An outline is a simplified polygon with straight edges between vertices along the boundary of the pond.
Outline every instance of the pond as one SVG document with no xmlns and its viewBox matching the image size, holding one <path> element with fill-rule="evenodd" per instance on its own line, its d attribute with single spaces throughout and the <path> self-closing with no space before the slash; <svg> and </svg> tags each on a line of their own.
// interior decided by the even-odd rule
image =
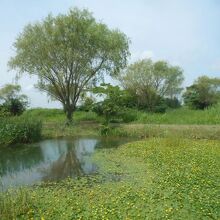
<svg viewBox="0 0 220 220">
<path fill-rule="evenodd" d="M 98 167 L 91 159 L 92 154 L 94 153 L 96 149 L 117 147 L 122 144 L 131 141 L 123 138 L 76 138 L 74 139 L 59 139 L 47 140 L 31 145 L 23 145 L 14 147 L 0 148 L 0 190 L 4 190 L 11 187 L 17 187 L 27 185 L 31 185 L 44 181 L 55 181 L 70 177 L 74 178 L 79 176 L 93 174 L 98 172 Z"/>
</svg>

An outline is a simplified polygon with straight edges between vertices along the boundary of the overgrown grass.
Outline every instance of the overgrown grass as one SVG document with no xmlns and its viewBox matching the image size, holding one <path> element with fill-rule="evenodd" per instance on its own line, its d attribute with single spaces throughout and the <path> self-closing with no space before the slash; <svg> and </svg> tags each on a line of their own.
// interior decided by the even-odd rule
<svg viewBox="0 0 220 220">
<path fill-rule="evenodd" d="M 20 143 L 29 143 L 34 142 L 40 140 L 41 137 L 42 125 L 41 121 L 36 118 L 33 118 L 21 116 L 20 117 L 4 118 L 0 118 L 0 145 L 8 145 Z"/>
<path fill-rule="evenodd" d="M 169 110 L 165 113 L 149 113 L 138 111 L 133 109 L 129 109 L 122 114 L 122 118 L 125 123 L 132 122 L 136 123 L 151 124 L 176 124 L 185 125 L 189 124 L 189 125 L 193 124 L 202 125 L 216 125 L 220 124 L 220 104 L 209 108 L 205 110 L 191 110 L 185 107 L 179 108 L 180 109 Z M 43 109 L 40 108 L 36 109 L 32 109 L 28 110 L 23 114 L 34 118 L 39 116 L 43 121 L 48 122 L 57 122 L 64 123 L 66 119 L 64 114 L 61 109 Z M 73 119 L 75 123 L 86 121 L 92 121 L 97 123 L 101 123 L 104 119 L 100 116 L 93 112 L 76 111 L 73 116 Z"/>
<path fill-rule="evenodd" d="M 62 109 L 51 109 L 37 108 L 35 109 L 31 109 L 26 111 L 24 114 L 25 115 L 35 118 L 35 117 L 40 118 L 45 122 L 50 122 L 48 123 L 55 122 L 53 123 L 57 122 L 64 123 L 66 119 L 66 117 Z M 83 121 L 90 121 L 99 122 L 103 119 L 99 117 L 98 117 L 96 113 L 94 112 L 89 111 L 89 112 L 80 111 L 76 111 L 73 115 L 73 119 L 74 123 L 77 123 Z"/>
<path fill-rule="evenodd" d="M 109 126 L 114 128 L 107 131 L 108 135 L 132 137 L 171 137 L 176 136 L 181 138 L 204 139 L 219 139 L 220 137 L 220 114 L 220 104 L 209 109 L 202 111 L 185 109 L 187 108 L 171 110 L 164 114 L 157 113 L 145 113 L 134 110 L 129 110 L 124 116 L 124 120 L 131 123 L 114 123 Z M 74 122 L 73 126 L 65 127 L 65 115 L 61 109 L 33 109 L 25 112 L 24 115 L 33 118 L 40 118 L 43 122 L 43 138 L 52 138 L 76 136 L 96 136 L 101 134 L 103 129 L 101 125 L 104 119 L 93 112 L 76 111 L 74 114 Z M 133 120 L 136 121 L 129 122 Z"/>
<path fill-rule="evenodd" d="M 202 139 L 219 140 L 220 138 L 220 126 L 218 125 L 170 125 L 144 124 L 121 124 L 117 125 L 112 125 L 112 126 L 108 131 L 108 135 L 111 136 L 127 137 L 144 138 L 158 137 L 163 138 L 175 138 Z"/>
<path fill-rule="evenodd" d="M 183 107 L 178 109 L 172 110 L 167 111 L 167 112 L 162 114 L 160 113 L 145 113 L 137 112 L 137 121 L 135 122 L 150 124 L 186 124 L 213 125 L 220 124 L 220 104 L 217 105 L 209 108 L 205 110 L 191 110 L 187 108 Z"/>
<path fill-rule="evenodd" d="M 67 137 L 91 136 L 99 136 L 100 134 L 99 129 L 100 131 L 100 126 L 98 123 L 88 122 L 90 121 L 84 122 L 78 122 L 70 126 L 64 126 L 66 125 L 62 122 L 47 122 L 43 124 L 42 134 L 44 139 L 58 138 Z"/>
<path fill-rule="evenodd" d="M 2 220 L 7 219 L 99 219 L 211 219 L 220 219 L 219 193 L 218 188 L 220 176 L 218 170 L 220 163 L 220 141 L 195 141 L 184 139 L 154 139 L 127 144 L 117 149 L 101 149 L 95 154 L 94 159 L 100 168 L 100 174 L 92 177 L 85 177 L 75 180 L 68 179 L 57 183 L 50 183 L 32 188 L 28 188 L 20 190 L 7 192 L 0 195 L 0 215 Z"/>
</svg>

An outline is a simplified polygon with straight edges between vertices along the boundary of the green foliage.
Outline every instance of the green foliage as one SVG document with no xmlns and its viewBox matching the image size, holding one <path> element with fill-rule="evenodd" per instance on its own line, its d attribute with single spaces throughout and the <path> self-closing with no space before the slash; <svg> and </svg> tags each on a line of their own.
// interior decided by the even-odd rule
<svg viewBox="0 0 220 220">
<path fill-rule="evenodd" d="M 20 85 L 7 84 L 1 88 L 0 91 L 0 99 L 3 100 L 9 100 L 17 96 L 17 95 L 21 90 L 21 89 Z"/>
<path fill-rule="evenodd" d="M 17 98 L 13 98 L 13 99 L 8 100 L 4 102 L 2 106 L 5 110 L 5 111 L 10 113 L 12 116 L 21 115 L 26 109 L 27 105 L 27 101 L 22 100 Z"/>
<path fill-rule="evenodd" d="M 14 219 L 18 218 L 25 219 L 109 219 L 206 219 L 220 219 L 218 192 L 219 174 L 218 169 L 220 165 L 219 157 L 220 155 L 220 141 L 195 141 L 184 139 L 159 139 L 153 138 L 144 141 L 140 141 L 124 145 L 116 149 L 101 149 L 94 156 L 94 160 L 100 168 L 98 175 L 80 178 L 75 180 L 69 179 L 56 183 L 47 183 L 31 188 L 9 191 L 0 195 L 0 211 L 1 219 Z"/>
<path fill-rule="evenodd" d="M 26 111 L 25 111 L 23 115 L 32 118 L 40 118 L 43 123 L 56 123 L 56 122 L 60 123 L 59 125 L 63 127 L 63 124 L 65 120 L 65 114 L 63 110 L 61 109 L 52 109 L 40 108 L 36 108 L 34 109 L 30 109 Z M 74 116 L 75 120 L 75 122 L 88 121 L 94 121 L 98 122 L 101 120 L 95 112 L 89 111 L 88 112 L 82 111 L 76 111 Z"/>
<path fill-rule="evenodd" d="M 53 109 L 39 108 L 35 108 L 33 109 L 29 109 L 25 111 L 23 115 L 26 116 L 30 118 L 39 118 L 43 121 L 42 122 L 48 121 L 47 122 L 55 121 L 59 121 L 64 122 L 65 120 L 65 115 L 63 110 L 61 109 Z"/>
<path fill-rule="evenodd" d="M 121 116 L 123 122 L 127 123 L 132 122 L 137 120 L 138 116 L 138 111 L 134 109 L 129 109 L 127 108 L 122 111 L 120 116 Z"/>
<path fill-rule="evenodd" d="M 168 108 L 174 109 L 182 107 L 181 106 L 181 104 L 179 100 L 175 97 L 173 99 L 167 98 L 164 100 Z"/>
<path fill-rule="evenodd" d="M 3 118 L 11 116 L 9 115 L 11 114 L 7 111 L 6 110 L 3 106 L 0 105 L 0 118 Z"/>
<path fill-rule="evenodd" d="M 104 84 L 104 83 L 100 85 L 100 86 L 93 89 L 93 93 L 97 94 L 100 96 L 104 96 L 104 100 L 101 102 L 97 103 L 97 106 L 94 107 L 94 110 L 101 115 L 103 115 L 105 119 L 105 123 L 107 124 L 113 119 L 116 117 L 119 117 L 121 112 L 123 111 L 125 106 L 123 105 L 124 101 L 124 92 L 120 90 L 119 86 L 113 86 L 109 84 Z"/>
<path fill-rule="evenodd" d="M 185 104 L 191 108 L 194 109 L 204 109 L 220 101 L 220 78 L 210 78 L 206 76 L 203 76 L 198 78 L 192 86 L 188 87 L 187 87 L 186 91 L 183 95 Z"/>
<path fill-rule="evenodd" d="M 141 123 L 154 124 L 199 124 L 197 125 L 207 124 L 211 125 L 212 124 L 220 124 L 220 104 L 218 104 L 203 110 L 197 110 L 189 109 L 185 107 L 177 108 L 179 109 L 170 110 L 163 114 L 157 113 L 153 113 L 139 112 L 137 122 Z"/>
<path fill-rule="evenodd" d="M 169 65 L 166 61 L 159 61 L 154 63 L 149 59 L 145 59 L 147 60 L 142 60 L 128 66 L 126 70 L 122 74 L 119 79 L 125 89 L 135 98 L 136 102 L 136 106 L 140 109 L 149 111 L 154 112 L 164 112 L 166 107 L 163 103 L 165 98 L 173 99 L 177 99 L 176 96 L 179 95 L 182 90 L 181 85 L 183 81 L 183 71 L 178 67 Z"/>
<path fill-rule="evenodd" d="M 78 110 L 83 111 L 87 111 L 85 112 L 91 111 L 95 102 L 94 98 L 86 96 L 84 97 L 83 98 L 82 103 L 78 108 Z"/>
<path fill-rule="evenodd" d="M 75 110 L 77 102 L 82 92 L 89 87 L 90 87 L 98 81 L 103 78 L 103 74 L 107 74 L 112 76 L 116 76 L 120 70 L 126 66 L 127 60 L 129 53 L 129 41 L 124 33 L 117 30 L 111 30 L 104 24 L 96 21 L 90 12 L 86 10 L 80 10 L 76 8 L 69 10 L 67 15 L 61 14 L 55 17 L 50 15 L 40 22 L 27 25 L 17 39 L 14 45 L 16 54 L 9 62 L 10 67 L 19 71 L 19 73 L 26 73 L 37 76 L 39 80 L 37 86 L 40 90 L 44 91 L 53 99 L 60 101 L 62 104 L 68 120 L 72 121 L 72 115 Z"/>
<path fill-rule="evenodd" d="M 147 124 L 121 124 L 117 126 L 112 126 L 108 133 L 108 136 L 127 137 L 132 138 L 130 137 L 137 138 L 148 138 L 152 137 L 167 138 L 174 138 L 172 137 L 178 138 L 199 139 L 220 140 L 220 126 L 206 125 L 174 125 L 176 124 L 169 125 Z"/>
<path fill-rule="evenodd" d="M 33 118 L 26 117 L 20 116 L 21 117 L 5 118 L 0 118 L 0 145 L 9 145 L 19 143 L 29 143 L 38 141 L 41 137 L 41 133 L 42 127 L 41 121 L 39 121 L 36 117 L 33 121 Z"/>
<path fill-rule="evenodd" d="M 105 124 L 101 126 L 100 131 L 101 136 L 109 136 L 110 135 L 113 128 L 112 128 L 108 125 Z"/>
<path fill-rule="evenodd" d="M 2 103 L 2 105 L 0 106 L 2 114 L 3 112 L 8 113 L 13 116 L 17 115 L 21 115 L 24 112 L 28 105 L 27 96 L 19 93 L 22 91 L 20 85 L 18 85 L 6 84 L 5 86 L 0 89 L 0 100 Z"/>
</svg>

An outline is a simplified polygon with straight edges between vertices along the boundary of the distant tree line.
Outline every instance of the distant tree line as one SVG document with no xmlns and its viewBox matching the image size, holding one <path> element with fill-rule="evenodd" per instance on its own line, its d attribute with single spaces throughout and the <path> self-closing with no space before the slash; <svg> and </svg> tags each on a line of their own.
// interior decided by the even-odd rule
<svg viewBox="0 0 220 220">
<path fill-rule="evenodd" d="M 148 112 L 163 113 L 168 109 L 173 109 L 181 107 L 183 105 L 187 106 L 192 109 L 198 109 L 202 110 L 220 102 L 220 78 L 210 78 L 206 76 L 201 76 L 190 86 L 185 89 L 182 88 L 182 84 L 184 79 L 183 72 L 179 67 L 170 65 L 164 61 L 160 61 L 154 62 L 149 59 L 144 59 L 128 66 L 119 76 L 119 85 L 115 86 L 103 83 L 89 91 L 90 96 L 82 96 L 82 103 L 79 109 L 87 111 L 92 110 L 99 115 L 105 116 L 107 122 L 113 118 L 123 118 L 128 121 L 132 121 L 135 114 L 132 117 L 131 110 L 139 110 Z M 102 97 L 101 101 L 95 101 L 101 98 L 94 99 L 95 96 Z M 129 116 L 130 118 L 124 118 L 129 114 L 127 113 L 130 112 Z"/>
</svg>

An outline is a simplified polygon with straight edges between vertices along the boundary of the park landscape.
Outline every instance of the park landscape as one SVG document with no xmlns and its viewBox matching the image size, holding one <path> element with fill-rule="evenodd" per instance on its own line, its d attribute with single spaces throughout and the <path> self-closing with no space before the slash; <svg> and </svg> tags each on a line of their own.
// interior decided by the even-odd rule
<svg viewBox="0 0 220 220">
<path fill-rule="evenodd" d="M 117 29 L 112 29 L 95 18 L 88 9 L 71 8 L 66 14 L 48 15 L 44 20 L 26 25 L 14 43 L 15 54 L 8 62 L 9 69 L 16 71 L 17 84 L 4 84 L 0 89 L 0 179 L 0 219 L 123 219 L 220 219 L 219 190 L 220 168 L 220 78 L 201 75 L 190 85 L 184 88 L 183 83 L 185 78 L 183 69 L 164 60 L 140 59 L 133 63 L 129 62 L 129 46 L 132 42 L 124 33 Z M 59 101 L 62 105 L 63 109 L 30 108 L 27 96 L 22 93 L 19 79 L 25 74 L 37 77 L 36 89 L 47 94 L 50 99 Z M 31 182 L 21 180 L 30 174 Z M 35 180 L 31 173 L 43 175 Z M 14 179 L 10 175 L 10 169 L 17 174 Z M 45 174 L 38 170 L 46 165 Z M 27 166 L 28 173 L 25 170 L 22 166 Z M 55 149 L 58 156 L 54 159 Z M 106 81 L 107 74 L 111 80 Z"/>
</svg>

